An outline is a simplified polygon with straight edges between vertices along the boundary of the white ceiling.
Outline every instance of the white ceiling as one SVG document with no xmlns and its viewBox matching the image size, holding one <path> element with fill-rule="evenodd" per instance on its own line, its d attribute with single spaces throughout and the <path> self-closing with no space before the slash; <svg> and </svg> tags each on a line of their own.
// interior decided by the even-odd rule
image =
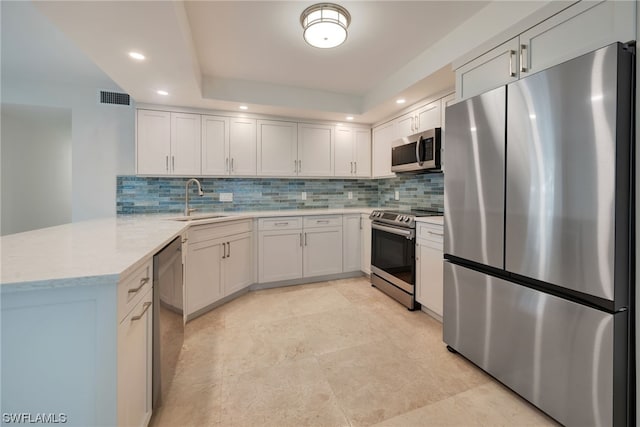
<svg viewBox="0 0 640 427">
<path fill-rule="evenodd" d="M 352 18 L 347 43 L 335 49 L 323 50 L 310 47 L 303 40 L 299 17 L 302 10 L 315 2 L 305 1 L 39 1 L 33 3 L 55 26 L 113 81 L 140 103 L 236 111 L 241 103 L 249 105 L 249 112 L 281 116 L 343 121 L 346 115 L 353 115 L 358 123 L 374 123 L 401 110 L 394 100 L 400 96 L 407 98 L 407 105 L 452 90 L 454 81 L 449 63 L 459 56 L 532 11 L 545 2 L 510 1 L 347 1 L 339 2 L 350 11 Z M 37 63 L 43 68 L 43 61 L 36 59 L 41 49 L 47 50 L 46 60 L 69 65 L 82 69 L 83 65 L 75 64 L 70 51 L 55 49 L 51 39 L 31 27 L 43 24 L 23 16 L 23 22 L 16 20 L 14 31 L 22 38 L 11 38 L 7 43 L 13 45 L 16 73 Z M 141 63 L 132 61 L 126 54 L 131 50 L 142 51 L 148 59 Z M 168 98 L 156 95 L 158 88 L 170 91 Z M 4 28 L 7 8 L 3 0 L 2 16 Z M 7 37 L 3 27 L 3 63 Z M 23 44 L 28 47 L 29 54 L 19 54 Z M 457 47 L 454 53 L 447 46 Z"/>
</svg>

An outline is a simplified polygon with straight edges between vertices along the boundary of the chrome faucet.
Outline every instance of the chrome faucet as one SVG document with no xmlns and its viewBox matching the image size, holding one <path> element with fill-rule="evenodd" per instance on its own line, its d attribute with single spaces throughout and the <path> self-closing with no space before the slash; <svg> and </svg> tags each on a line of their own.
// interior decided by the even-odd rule
<svg viewBox="0 0 640 427">
<path fill-rule="evenodd" d="M 204 194 L 200 183 L 197 179 L 193 178 L 188 180 L 185 186 L 185 205 L 184 214 L 185 216 L 189 216 L 193 211 L 198 210 L 194 208 L 189 208 L 189 185 L 194 181 L 197 185 L 198 191 L 198 195 L 202 197 Z"/>
</svg>

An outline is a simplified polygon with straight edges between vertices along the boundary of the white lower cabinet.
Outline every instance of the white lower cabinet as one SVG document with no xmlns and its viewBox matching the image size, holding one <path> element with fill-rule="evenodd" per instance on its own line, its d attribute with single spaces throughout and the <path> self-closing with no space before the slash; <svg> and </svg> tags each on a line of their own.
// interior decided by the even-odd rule
<svg viewBox="0 0 640 427">
<path fill-rule="evenodd" d="M 149 288 L 144 296 L 118 326 L 118 385 L 117 389 L 118 411 L 118 426 L 146 426 L 150 419 L 152 411 L 152 338 L 153 334 L 152 307 L 153 293 Z"/>
<path fill-rule="evenodd" d="M 416 242 L 416 300 L 431 314 L 435 314 L 441 321 L 443 309 L 443 226 L 432 224 L 418 224 L 417 229 L 418 238 Z"/>
<path fill-rule="evenodd" d="M 343 268 L 344 272 L 360 271 L 361 267 L 361 260 L 362 240 L 361 238 L 363 225 L 363 221 L 360 214 L 356 214 L 352 215 L 343 215 Z"/>
<path fill-rule="evenodd" d="M 361 214 L 361 253 L 360 270 L 367 274 L 371 274 L 371 238 L 372 240 L 371 231 L 371 221 L 368 214 Z"/>
<path fill-rule="evenodd" d="M 253 281 L 253 257 L 252 220 L 242 220 L 223 224 L 214 224 L 197 226 L 193 227 L 188 231 L 186 244 L 187 248 L 184 263 L 185 293 L 185 310 L 187 317 L 209 306 L 224 297 L 249 286 Z"/>
<path fill-rule="evenodd" d="M 325 215 L 323 216 L 293 217 L 261 218 L 258 222 L 259 233 L 258 242 L 258 282 L 265 283 L 343 273 L 343 232 L 342 215 Z"/>
</svg>

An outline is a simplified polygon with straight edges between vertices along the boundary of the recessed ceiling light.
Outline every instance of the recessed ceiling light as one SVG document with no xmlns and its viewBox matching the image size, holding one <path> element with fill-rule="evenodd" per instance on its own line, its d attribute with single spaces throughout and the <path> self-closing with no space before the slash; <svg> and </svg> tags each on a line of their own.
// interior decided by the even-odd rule
<svg viewBox="0 0 640 427">
<path fill-rule="evenodd" d="M 139 52 L 131 51 L 128 55 L 133 59 L 140 60 L 140 61 L 145 59 L 145 56 Z"/>
<path fill-rule="evenodd" d="M 398 104 L 403 104 L 407 101 L 403 98 L 399 99 L 397 99 L 396 102 Z"/>
<path fill-rule="evenodd" d="M 248 106 L 244 105 L 241 105 L 240 104 L 239 109 L 244 110 L 248 110 Z"/>
<path fill-rule="evenodd" d="M 166 91 L 162 90 L 157 90 L 156 94 L 157 93 L 159 95 L 166 96 L 170 94 Z"/>
<path fill-rule="evenodd" d="M 351 121 L 355 119 L 354 118 L 353 116 L 347 116 L 346 119 L 347 120 Z"/>
</svg>

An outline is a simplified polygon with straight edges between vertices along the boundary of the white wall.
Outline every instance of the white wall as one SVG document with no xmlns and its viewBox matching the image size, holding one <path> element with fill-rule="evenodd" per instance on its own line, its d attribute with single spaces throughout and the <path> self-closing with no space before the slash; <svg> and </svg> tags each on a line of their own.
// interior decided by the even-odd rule
<svg viewBox="0 0 640 427">
<path fill-rule="evenodd" d="M 71 110 L 58 108 L 21 106 L 5 104 L 1 106 L 1 223 L 0 234 L 4 235 L 71 222 L 71 162 L 72 133 L 71 128 Z"/>
<path fill-rule="evenodd" d="M 8 82 L 2 81 L 2 102 L 6 103 L 37 106 L 65 108 L 71 110 L 71 220 L 75 221 L 116 215 L 115 198 L 116 174 L 134 174 L 134 111 L 133 107 L 98 104 L 98 88 L 56 84 L 45 82 Z M 3 152 L 3 161 L 11 162 L 10 152 L 6 158 Z M 120 90 L 112 87 L 107 90 Z"/>
</svg>

